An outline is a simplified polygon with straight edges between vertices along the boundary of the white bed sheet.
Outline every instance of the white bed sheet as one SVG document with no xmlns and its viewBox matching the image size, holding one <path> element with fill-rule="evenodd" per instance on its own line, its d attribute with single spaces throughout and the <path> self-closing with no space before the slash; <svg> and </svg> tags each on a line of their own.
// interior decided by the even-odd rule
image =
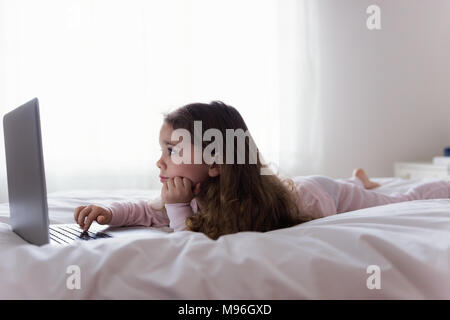
<svg viewBox="0 0 450 320">
<path fill-rule="evenodd" d="M 245 232 L 225 236 L 214 242 L 202 234 L 190 232 L 167 233 L 149 228 L 148 236 L 138 236 L 82 242 L 62 247 L 49 245 L 37 247 L 27 243 L 10 230 L 8 204 L 0 204 L 0 299 L 450 299 L 450 198 L 399 203 L 360 210 L 315 220 L 295 227 L 265 233 Z M 48 197 L 51 223 L 72 223 L 73 208 L 87 203 L 106 204 L 113 201 L 127 201 L 153 198 L 159 194 L 159 190 L 88 191 L 52 192 Z M 377 178 L 382 185 L 378 192 L 386 193 L 401 192 L 422 181 L 388 178 Z M 66 272 L 71 265 L 80 266 L 81 289 L 69 289 L 66 284 L 70 275 Z M 371 264 L 380 267 L 380 289 L 369 289 L 366 282 L 373 274 L 366 271 Z"/>
</svg>

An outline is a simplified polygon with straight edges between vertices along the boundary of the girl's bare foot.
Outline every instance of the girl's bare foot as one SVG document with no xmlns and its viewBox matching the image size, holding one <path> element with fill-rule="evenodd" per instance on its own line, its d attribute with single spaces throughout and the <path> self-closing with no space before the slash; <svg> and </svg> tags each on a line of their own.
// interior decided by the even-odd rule
<svg viewBox="0 0 450 320">
<path fill-rule="evenodd" d="M 380 186 L 380 184 L 372 181 L 370 180 L 365 172 L 362 168 L 358 168 L 353 171 L 353 177 L 355 177 L 362 181 L 363 184 L 365 189 L 371 189 L 376 188 Z"/>
</svg>

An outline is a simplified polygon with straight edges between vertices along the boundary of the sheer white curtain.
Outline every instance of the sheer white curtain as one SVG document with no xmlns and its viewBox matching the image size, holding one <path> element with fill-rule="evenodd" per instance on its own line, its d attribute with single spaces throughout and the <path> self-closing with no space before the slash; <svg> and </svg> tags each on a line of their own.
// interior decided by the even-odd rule
<svg viewBox="0 0 450 320">
<path fill-rule="evenodd" d="M 159 188 L 158 170 L 155 164 L 160 155 L 158 136 L 163 113 L 188 103 L 221 100 L 236 107 L 240 111 L 265 159 L 274 162 L 284 174 L 306 174 L 317 165 L 320 154 L 320 111 L 317 106 L 318 56 L 315 44 L 314 9 L 310 1 L 292 0 L 160 0 L 156 1 L 136 0 L 131 1 L 91 0 L 0 0 L 0 115 L 37 96 L 40 101 L 44 156 L 48 192 L 69 189 Z M 7 201 L 6 166 L 2 142 L 0 163 L 1 201 Z"/>
</svg>

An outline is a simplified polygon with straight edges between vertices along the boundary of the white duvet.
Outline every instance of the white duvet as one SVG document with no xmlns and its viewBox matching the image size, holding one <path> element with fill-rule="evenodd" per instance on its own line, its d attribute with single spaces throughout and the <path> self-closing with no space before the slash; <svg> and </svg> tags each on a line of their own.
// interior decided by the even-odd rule
<svg viewBox="0 0 450 320">
<path fill-rule="evenodd" d="M 355 211 L 316 220 L 294 227 L 265 233 L 245 232 L 226 236 L 214 241 L 199 233 L 187 232 L 169 233 L 149 228 L 146 235 L 81 242 L 63 247 L 49 245 L 38 247 L 28 244 L 10 230 L 8 204 L 0 204 L 0 299 L 450 299 L 450 198 L 399 203 Z M 48 195 L 51 223 L 72 223 L 73 208 L 88 203 L 105 204 L 114 201 L 126 201 L 151 198 L 159 194 L 158 190 L 60 192 Z M 377 192 L 388 193 L 407 190 L 412 185 L 420 182 L 388 178 L 374 179 L 383 185 Z M 73 286 L 79 281 L 80 288 Z"/>
</svg>

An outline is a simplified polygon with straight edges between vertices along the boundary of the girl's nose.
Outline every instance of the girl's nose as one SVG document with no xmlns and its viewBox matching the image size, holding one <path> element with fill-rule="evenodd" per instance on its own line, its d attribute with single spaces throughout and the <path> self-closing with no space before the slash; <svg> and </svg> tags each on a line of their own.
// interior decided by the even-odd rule
<svg viewBox="0 0 450 320">
<path fill-rule="evenodd" d="M 161 162 L 161 157 L 156 163 L 156 166 L 160 169 L 165 169 L 165 164 L 164 164 L 162 160 Z"/>
</svg>

